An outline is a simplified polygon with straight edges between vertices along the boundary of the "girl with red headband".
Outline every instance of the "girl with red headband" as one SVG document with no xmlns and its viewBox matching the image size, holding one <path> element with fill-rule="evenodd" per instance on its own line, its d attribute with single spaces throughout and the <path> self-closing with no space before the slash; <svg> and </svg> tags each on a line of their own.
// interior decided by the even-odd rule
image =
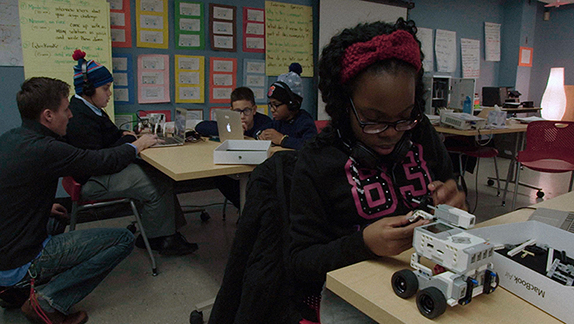
<svg viewBox="0 0 574 324">
<path fill-rule="evenodd" d="M 394 25 L 381 22 L 363 24 L 344 30 L 333 38 L 323 50 L 319 62 L 319 88 L 332 124 L 326 128 L 300 151 L 292 182 L 290 211 L 292 240 L 290 254 L 295 277 L 321 291 L 327 272 L 361 261 L 400 254 L 411 247 L 414 228 L 429 222 L 421 219 L 411 225 L 405 216 L 418 207 L 416 202 L 430 195 L 435 205 L 446 204 L 465 209 L 465 195 L 457 189 L 450 159 L 444 146 L 424 113 L 422 55 L 414 23 L 401 18 Z M 344 323 L 363 323 L 371 320 L 324 288 L 321 306 L 321 323 L 339 323 L 350 316 L 356 320 Z"/>
</svg>

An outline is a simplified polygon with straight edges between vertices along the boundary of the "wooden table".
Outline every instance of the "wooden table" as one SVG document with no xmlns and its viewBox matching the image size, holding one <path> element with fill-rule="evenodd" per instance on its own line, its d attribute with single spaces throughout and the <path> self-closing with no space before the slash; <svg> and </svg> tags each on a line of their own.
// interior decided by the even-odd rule
<svg viewBox="0 0 574 324">
<path fill-rule="evenodd" d="M 523 136 L 527 129 L 528 124 L 511 124 L 503 128 L 482 129 L 478 130 L 474 129 L 470 130 L 461 130 L 450 127 L 440 126 L 434 126 L 435 130 L 440 133 L 465 136 L 490 135 L 511 134 L 515 134 L 515 145 L 514 150 L 512 153 L 512 159 L 509 165 L 506 179 L 500 179 L 500 181 L 504 181 L 506 182 L 502 199 L 502 206 L 505 206 L 505 202 L 507 194 L 509 179 L 513 179 L 514 175 L 514 168 L 516 164 L 516 160 L 515 159 L 518 151 L 524 146 L 525 136 Z M 539 189 L 528 185 L 530 188 Z"/>
<path fill-rule="evenodd" d="M 249 175 L 257 165 L 236 164 L 213 164 L 213 150 L 222 143 L 206 140 L 194 143 L 186 143 L 182 146 L 174 146 L 151 148 L 147 149 L 140 153 L 141 158 L 174 180 L 179 181 L 199 179 L 214 177 L 224 175 L 236 177 L 240 182 L 240 210 L 244 207 L 246 188 Z"/>
<path fill-rule="evenodd" d="M 430 320 L 419 313 L 414 297 L 405 300 L 395 295 L 391 285 L 391 278 L 394 272 L 403 269 L 410 269 L 410 257 L 414 250 L 411 249 L 395 257 L 382 258 L 376 261 L 365 261 L 327 273 L 326 287 L 357 308 L 378 322 L 383 323 L 499 323 L 561 323 L 560 321 L 502 288 L 488 295 L 483 294 L 473 298 L 472 302 L 465 306 L 447 307 L 446 312 L 435 320 Z M 523 209 L 488 220 L 476 226 L 480 227 L 526 221 L 533 211 L 532 209 Z M 574 210 L 574 191 L 540 203 L 533 206 L 565 210 Z"/>
</svg>

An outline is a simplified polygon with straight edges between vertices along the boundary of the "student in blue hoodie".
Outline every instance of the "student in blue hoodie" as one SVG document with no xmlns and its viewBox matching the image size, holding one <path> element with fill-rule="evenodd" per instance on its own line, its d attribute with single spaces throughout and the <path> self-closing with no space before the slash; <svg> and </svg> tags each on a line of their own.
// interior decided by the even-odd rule
<svg viewBox="0 0 574 324">
<path fill-rule="evenodd" d="M 270 140 L 275 145 L 298 150 L 302 148 L 305 142 L 317 134 L 316 128 L 313 117 L 306 111 L 300 108 L 303 98 L 301 80 L 298 74 L 291 68 L 295 65 L 293 63 L 290 68 L 290 72 L 280 75 L 275 83 L 270 86 L 267 96 L 269 100 L 268 106 L 273 115 L 273 121 L 266 125 L 262 131 L 257 135 L 257 139 L 262 140 Z"/>
</svg>

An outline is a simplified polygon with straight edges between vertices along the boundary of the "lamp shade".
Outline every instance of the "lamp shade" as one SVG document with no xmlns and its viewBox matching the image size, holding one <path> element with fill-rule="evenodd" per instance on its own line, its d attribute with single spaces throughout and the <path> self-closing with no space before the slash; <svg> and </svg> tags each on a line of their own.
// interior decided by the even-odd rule
<svg viewBox="0 0 574 324">
<path fill-rule="evenodd" d="M 542 97 L 541 104 L 542 109 L 541 114 L 544 119 L 551 120 L 561 120 L 565 112 L 566 106 L 566 95 L 564 87 L 564 67 L 556 67 L 551 69 L 548 81 L 547 86 Z"/>
</svg>

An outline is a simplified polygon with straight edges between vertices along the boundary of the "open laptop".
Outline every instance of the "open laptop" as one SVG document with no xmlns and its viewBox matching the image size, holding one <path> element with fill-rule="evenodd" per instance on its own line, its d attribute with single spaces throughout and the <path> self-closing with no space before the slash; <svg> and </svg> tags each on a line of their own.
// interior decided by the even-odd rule
<svg viewBox="0 0 574 324">
<path fill-rule="evenodd" d="M 574 212 L 557 210 L 545 208 L 537 208 L 534 212 L 529 218 L 529 220 L 535 220 L 552 226 L 557 227 L 570 232 L 574 234 Z"/>
<path fill-rule="evenodd" d="M 165 135 L 158 135 L 158 137 L 161 141 L 151 147 L 161 147 L 172 146 L 183 145 L 185 142 L 185 123 L 174 122 L 174 131 L 173 136 L 166 136 L 165 130 L 160 133 Z M 158 133 L 156 129 L 156 134 Z"/>
<path fill-rule="evenodd" d="M 216 109 L 215 113 L 220 141 L 221 142 L 228 140 L 244 140 L 244 132 L 243 127 L 241 121 L 240 113 L 233 111 L 229 109 Z"/>
</svg>

